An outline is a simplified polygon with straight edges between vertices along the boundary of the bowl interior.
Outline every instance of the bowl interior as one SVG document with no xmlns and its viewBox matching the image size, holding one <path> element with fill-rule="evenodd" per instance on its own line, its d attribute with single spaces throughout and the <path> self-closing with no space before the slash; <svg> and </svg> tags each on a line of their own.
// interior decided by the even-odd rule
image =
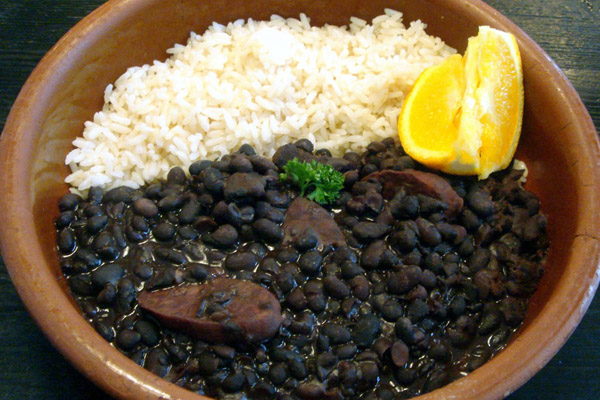
<svg viewBox="0 0 600 400">
<path fill-rule="evenodd" d="M 213 21 L 224 23 L 241 18 L 266 19 L 272 14 L 295 18 L 302 12 L 308 15 L 314 24 L 347 24 L 351 15 L 370 20 L 388 7 L 405 12 L 405 23 L 418 18 L 428 23 L 428 33 L 440 36 L 447 43 L 463 53 L 468 37 L 476 34 L 478 25 L 489 25 L 516 33 L 522 51 L 526 96 L 524 127 L 517 155 L 530 167 L 527 187 L 540 197 L 543 211 L 548 215 L 551 247 L 543 280 L 531 303 L 526 322 L 514 342 L 493 360 L 469 376 L 436 392 L 437 396 L 454 391 L 463 399 L 497 398 L 515 389 L 544 365 L 568 337 L 590 301 L 583 293 L 598 284 L 594 273 L 598 260 L 597 240 L 590 239 L 598 235 L 596 164 L 598 146 L 593 125 L 573 89 L 543 52 L 521 31 L 491 8 L 474 1 L 404 0 L 332 0 L 327 2 L 270 0 L 258 1 L 203 1 L 113 0 L 101 7 L 60 41 L 31 76 L 13 109 L 2 138 L 2 160 L 11 172 L 3 172 L 4 187 L 9 188 L 2 202 L 7 224 L 2 228 L 3 252 L 16 286 L 31 312 L 55 345 L 85 373 L 106 390 L 121 398 L 155 398 L 169 391 L 184 397 L 192 394 L 151 376 L 101 340 L 73 307 L 53 313 L 54 322 L 49 321 L 43 303 L 47 300 L 53 305 L 74 304 L 61 273 L 55 248 L 54 219 L 58 214 L 57 201 L 68 190 L 62 179 L 69 173 L 63 162 L 74 138 L 82 133 L 83 125 L 102 105 L 104 88 L 124 72 L 127 67 L 166 59 L 165 50 L 175 43 L 185 43 L 190 31 L 201 32 Z M 56 337 L 67 325 L 80 331 L 79 339 L 70 347 L 69 338 Z M 559 319 L 541 318 L 558 307 L 580 313 Z M 522 361 L 500 374 L 497 367 L 520 357 Z M 14 236 L 7 227 L 18 222 L 22 233 Z M 40 273 L 39 278 L 24 278 L 23 271 Z M 125 388 L 139 380 L 144 381 L 127 394 Z M 540 341 L 541 334 L 557 336 L 549 342 Z M 86 351 L 93 355 L 84 360 L 80 354 Z M 30 254 L 16 255 L 26 249 Z M 105 359 L 110 359 L 111 367 L 106 366 Z"/>
</svg>

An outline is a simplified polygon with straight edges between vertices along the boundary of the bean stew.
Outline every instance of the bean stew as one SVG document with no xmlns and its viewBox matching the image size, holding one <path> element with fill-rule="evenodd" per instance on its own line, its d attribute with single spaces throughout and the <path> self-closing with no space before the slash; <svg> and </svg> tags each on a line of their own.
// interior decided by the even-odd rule
<svg viewBox="0 0 600 400">
<path fill-rule="evenodd" d="M 260 156 L 248 145 L 215 161 L 196 161 L 187 172 L 176 166 L 165 179 L 139 188 L 90 189 L 85 197 L 69 193 L 59 201 L 60 214 L 55 222 L 62 270 L 84 316 L 102 337 L 139 365 L 161 377 L 197 393 L 221 399 L 405 399 L 434 390 L 475 370 L 503 348 L 525 318 L 528 301 L 543 274 L 543 262 L 549 246 L 545 219 L 536 196 L 521 186 L 523 171 L 508 168 L 481 182 L 472 177 L 449 176 L 428 170 L 407 156 L 393 139 L 370 143 L 364 155 L 350 152 L 338 159 L 325 149 L 315 151 L 311 142 L 305 139 L 279 148 L 271 160 Z M 293 159 L 326 163 L 344 175 L 344 187 L 333 204 L 321 205 L 299 195 L 298 190 L 278 177 L 286 163 Z"/>
</svg>

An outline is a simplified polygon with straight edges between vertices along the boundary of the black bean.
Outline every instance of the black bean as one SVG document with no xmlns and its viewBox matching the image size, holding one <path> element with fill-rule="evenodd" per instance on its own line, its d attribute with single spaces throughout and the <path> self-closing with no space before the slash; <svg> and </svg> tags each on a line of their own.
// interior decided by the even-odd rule
<svg viewBox="0 0 600 400">
<path fill-rule="evenodd" d="M 229 167 L 232 172 L 243 172 L 245 173 L 253 171 L 253 166 L 248 158 L 239 154 L 233 155 Z"/>
<path fill-rule="evenodd" d="M 187 259 L 183 253 L 178 250 L 169 248 L 159 247 L 161 248 L 156 248 L 154 252 L 156 256 L 160 258 L 171 262 L 175 264 L 183 264 L 187 262 Z"/>
<path fill-rule="evenodd" d="M 266 179 L 262 176 L 255 173 L 236 172 L 226 178 L 225 179 L 223 194 L 226 201 L 233 201 L 241 203 L 246 202 L 250 199 L 254 199 L 261 198 L 265 195 Z"/>
<path fill-rule="evenodd" d="M 133 225 L 128 225 L 125 230 L 125 234 L 128 240 L 135 243 L 138 243 L 146 239 L 147 235 L 145 232 L 141 232 L 133 227 Z"/>
<path fill-rule="evenodd" d="M 256 155 L 256 152 L 254 148 L 250 145 L 245 143 L 239 148 L 238 153 L 243 154 L 249 156 Z"/>
<path fill-rule="evenodd" d="M 391 345 L 390 352 L 391 358 L 394 364 L 398 367 L 404 367 L 409 360 L 409 348 L 405 343 L 400 340 L 398 340 Z"/>
<path fill-rule="evenodd" d="M 323 258 L 319 252 L 315 250 L 311 250 L 301 255 L 298 261 L 299 267 L 302 272 L 308 275 L 314 275 L 319 273 L 322 264 Z"/>
<path fill-rule="evenodd" d="M 172 239 L 175 235 L 176 231 L 176 227 L 168 222 L 162 222 L 158 224 L 153 230 L 153 234 L 156 239 L 162 241 L 168 241 Z"/>
<path fill-rule="evenodd" d="M 280 385 L 286 381 L 287 377 L 287 371 L 284 363 L 274 363 L 269 370 L 268 376 L 272 383 L 276 385 Z"/>
<path fill-rule="evenodd" d="M 502 322 L 502 313 L 497 309 L 490 310 L 485 310 L 480 321 L 478 328 L 478 333 L 481 335 L 485 335 L 490 333 L 500 326 Z"/>
<path fill-rule="evenodd" d="M 282 271 L 277 274 L 275 279 L 278 287 L 280 288 L 283 293 L 287 293 L 296 287 L 296 282 L 292 273 L 288 271 Z"/>
<path fill-rule="evenodd" d="M 358 370 L 354 362 L 345 361 L 341 361 L 338 365 L 339 377 L 341 381 L 341 385 L 346 387 L 350 387 L 354 386 L 357 380 L 358 376 Z"/>
<path fill-rule="evenodd" d="M 367 314 L 359 317 L 352 329 L 352 338 L 355 343 L 359 346 L 364 347 L 369 347 L 373 342 L 379 335 L 381 331 L 381 321 L 375 316 L 371 314 Z"/>
<path fill-rule="evenodd" d="M 189 173 L 192 175 L 198 175 L 204 170 L 212 166 L 212 161 L 208 160 L 202 160 L 200 161 L 196 161 L 190 165 L 189 169 Z"/>
<path fill-rule="evenodd" d="M 153 323 L 148 321 L 142 320 L 138 320 L 134 325 L 135 331 L 139 333 L 142 342 L 148 346 L 152 347 L 159 343 L 160 339 L 160 332 L 157 326 Z"/>
<path fill-rule="evenodd" d="M 274 207 L 284 208 L 289 206 L 290 201 L 290 197 L 287 192 L 283 192 L 276 190 L 267 190 L 265 193 L 267 202 Z"/>
<path fill-rule="evenodd" d="M 405 229 L 400 231 L 395 232 L 391 235 L 390 240 L 392 246 L 402 252 L 408 252 L 415 248 L 418 240 L 416 234 L 413 230 Z"/>
<path fill-rule="evenodd" d="M 251 223 L 254 219 L 255 212 L 253 207 L 251 206 L 243 206 L 239 211 L 240 213 L 241 223 L 246 224 L 247 224 Z"/>
<path fill-rule="evenodd" d="M 349 296 L 351 292 L 350 287 L 340 279 L 335 276 L 326 276 L 323 280 L 324 287 L 328 294 L 333 297 L 339 299 L 343 299 Z"/>
<path fill-rule="evenodd" d="M 357 215 L 361 215 L 365 212 L 366 206 L 366 197 L 363 195 L 357 195 L 347 201 L 345 205 L 347 212 Z M 356 226 L 356 223 L 352 224 Z"/>
<path fill-rule="evenodd" d="M 167 212 L 177 210 L 181 208 L 185 203 L 185 197 L 181 195 L 173 194 L 175 195 L 169 195 L 163 198 L 159 201 L 157 205 L 160 211 Z"/>
<path fill-rule="evenodd" d="M 474 273 L 481 270 L 486 267 L 490 260 L 490 255 L 489 250 L 480 247 L 475 249 L 473 253 L 468 257 L 467 264 L 471 272 Z"/>
<path fill-rule="evenodd" d="M 396 272 L 391 274 L 387 282 L 387 287 L 390 292 L 396 294 L 402 294 L 407 292 L 416 286 L 421 280 L 422 275 L 422 271 L 419 267 L 415 266 L 406 266 L 400 270 Z"/>
<path fill-rule="evenodd" d="M 229 360 L 233 360 L 235 357 L 236 352 L 235 349 L 229 346 L 221 344 L 220 344 L 212 346 L 212 348 L 213 352 L 219 357 L 223 359 Z"/>
<path fill-rule="evenodd" d="M 107 225 L 108 221 L 108 216 L 104 214 L 100 215 L 95 215 L 89 218 L 87 222 L 86 228 L 89 233 L 94 234 L 102 230 Z"/>
<path fill-rule="evenodd" d="M 449 310 L 453 316 L 457 317 L 465 313 L 466 309 L 466 302 L 464 297 L 462 296 L 456 296 L 451 302 L 449 306 Z"/>
<path fill-rule="evenodd" d="M 358 299 L 364 301 L 368 299 L 370 292 L 370 287 L 368 279 L 362 275 L 358 275 L 353 278 L 349 280 L 350 288 L 351 286 L 352 294 Z"/>
<path fill-rule="evenodd" d="M 540 214 L 539 214 L 527 219 L 523 227 L 521 237 L 525 242 L 532 242 L 540 237 L 545 231 L 547 221 L 546 217 Z"/>
<path fill-rule="evenodd" d="M 116 338 L 116 342 L 119 347 L 125 350 L 130 350 L 136 346 L 141 340 L 141 335 L 137 332 L 133 330 L 129 329 L 124 329 L 117 334 Z"/>
<path fill-rule="evenodd" d="M 350 331 L 341 325 L 333 323 L 326 323 L 321 327 L 321 332 L 329 339 L 330 343 L 334 345 L 339 344 L 344 344 L 350 341 L 352 337 Z"/>
<path fill-rule="evenodd" d="M 417 329 L 413 324 L 409 318 L 405 317 L 401 317 L 396 321 L 395 326 L 395 332 L 397 337 L 401 339 L 406 343 L 412 345 L 418 342 L 424 338 L 423 332 Z"/>
<path fill-rule="evenodd" d="M 165 267 L 167 268 L 160 269 L 155 273 L 147 283 L 145 287 L 154 289 L 157 288 L 162 288 L 170 286 L 175 283 L 176 277 L 176 268 L 172 267 Z"/>
<path fill-rule="evenodd" d="M 443 263 L 442 258 L 437 252 L 432 252 L 428 254 L 427 255 L 423 261 L 423 266 L 429 270 L 434 273 L 438 273 L 439 272 L 441 268 Z"/>
<path fill-rule="evenodd" d="M 243 388 L 245 380 L 245 375 L 240 371 L 238 370 L 231 373 L 222 381 L 221 386 L 223 390 L 230 393 L 234 393 L 239 391 Z"/>
<path fill-rule="evenodd" d="M 500 309 L 502 312 L 505 320 L 508 325 L 512 327 L 518 326 L 523 320 L 525 316 L 525 308 L 518 300 L 513 297 L 505 297 L 500 303 Z"/>
<path fill-rule="evenodd" d="M 386 149 L 386 145 L 383 143 L 373 141 L 375 142 L 371 142 L 367 147 L 367 150 L 371 153 L 373 154 L 385 151 Z"/>
<path fill-rule="evenodd" d="M 402 316 L 403 312 L 402 305 L 397 301 L 393 299 L 390 299 L 384 303 L 380 309 L 382 316 L 387 320 L 391 322 L 395 322 L 398 318 Z"/>
<path fill-rule="evenodd" d="M 360 173 L 361 177 L 365 177 L 373 173 L 378 171 L 378 166 L 374 164 L 370 163 L 366 163 L 361 169 L 361 171 Z"/>
<path fill-rule="evenodd" d="M 311 154 L 314 150 L 314 146 L 312 142 L 310 140 L 306 139 L 301 139 L 297 141 L 294 144 L 297 148 L 305 151 Z"/>
<path fill-rule="evenodd" d="M 82 200 L 80 196 L 76 194 L 70 193 L 68 193 L 63 196 L 60 200 L 58 206 L 61 211 L 69 211 L 67 210 L 73 211 L 76 209 Z"/>
<path fill-rule="evenodd" d="M 179 219 L 179 223 L 184 224 L 188 224 L 193 223 L 200 211 L 200 203 L 196 200 L 192 199 L 183 205 L 180 212 L 178 217 Z"/>
<path fill-rule="evenodd" d="M 223 156 L 218 160 L 213 163 L 214 168 L 215 168 L 222 172 L 226 172 L 229 170 L 229 166 L 232 158 L 232 156 L 228 154 Z"/>
<path fill-rule="evenodd" d="M 345 261 L 342 263 L 341 270 L 341 274 L 344 279 L 350 279 L 354 277 L 363 273 L 364 273 L 364 271 L 359 265 L 354 262 L 349 261 Z"/>
<path fill-rule="evenodd" d="M 361 255 L 360 263 L 363 268 L 367 270 L 373 270 L 388 267 L 397 260 L 397 256 L 394 261 L 394 256 L 389 250 L 385 241 L 374 241 L 364 249 Z"/>
<path fill-rule="evenodd" d="M 93 283 L 99 287 L 103 287 L 109 283 L 115 286 L 125 273 L 124 268 L 117 264 L 107 264 L 98 268 L 92 272 L 91 277 Z"/>
<path fill-rule="evenodd" d="M 407 195 L 397 202 L 393 202 L 391 205 L 391 209 L 392 213 L 396 218 L 405 219 L 412 219 L 416 218 L 419 212 L 419 202 L 417 196 Z"/>
<path fill-rule="evenodd" d="M 98 320 L 94 322 L 94 327 L 99 334 L 106 340 L 110 342 L 114 339 L 115 335 L 114 329 L 106 324 L 106 323 Z"/>
<path fill-rule="evenodd" d="M 153 218 L 158 215 L 159 210 L 156 204 L 151 200 L 147 198 L 142 197 L 133 203 L 133 208 L 136 213 L 147 218 Z"/>
<path fill-rule="evenodd" d="M 458 254 L 459 254 L 464 257 L 468 256 L 474 252 L 475 248 L 473 241 L 470 237 L 467 237 L 466 239 L 462 241 L 457 250 Z"/>
<path fill-rule="evenodd" d="M 234 271 L 247 270 L 252 270 L 256 265 L 258 260 L 255 254 L 251 252 L 246 252 L 242 251 L 231 254 L 227 257 L 225 261 L 225 267 L 230 270 Z"/>
<path fill-rule="evenodd" d="M 273 208 L 270 204 L 264 201 L 257 201 L 254 205 L 255 213 L 255 217 L 258 218 L 262 218 L 266 217 Z"/>
<path fill-rule="evenodd" d="M 138 263 L 134 268 L 134 272 L 137 276 L 143 280 L 147 280 L 148 279 L 152 276 L 153 272 L 153 270 L 152 266 L 146 263 Z"/>
<path fill-rule="evenodd" d="M 89 189 L 87 198 L 88 202 L 92 203 L 93 204 L 98 204 L 101 202 L 104 192 L 103 188 L 96 186 L 94 186 Z"/>
<path fill-rule="evenodd" d="M 386 225 L 374 222 L 360 222 L 353 226 L 352 232 L 354 236 L 362 242 L 366 242 L 381 238 L 389 232 L 389 227 Z"/>
<path fill-rule="evenodd" d="M 296 248 L 300 251 L 305 251 L 313 249 L 318 243 L 318 239 L 316 234 L 312 228 L 309 228 L 302 233 L 297 239 L 295 244 Z"/>
<path fill-rule="evenodd" d="M 74 293 L 84 296 L 88 296 L 93 294 L 95 292 L 92 288 L 92 284 L 89 275 L 75 275 L 68 279 L 69 286 Z"/>
<path fill-rule="evenodd" d="M 232 225 L 227 224 L 221 226 L 214 231 L 209 237 L 212 242 L 217 246 L 228 247 L 233 245 L 237 242 L 238 238 L 238 232 Z"/>
<path fill-rule="evenodd" d="M 193 228 L 189 226 L 182 226 L 177 229 L 177 234 L 181 239 L 186 240 L 194 240 L 198 238 L 199 237 L 199 233 Z"/>
<path fill-rule="evenodd" d="M 219 359 L 215 356 L 211 354 L 207 353 L 203 353 L 198 357 L 199 363 L 199 369 L 200 373 L 206 376 L 213 374 L 218 369 L 219 363 Z"/>
<path fill-rule="evenodd" d="M 363 385 L 367 387 L 372 387 L 376 385 L 379 379 L 379 368 L 376 362 L 370 361 L 367 361 L 359 363 L 359 367 L 362 376 L 361 380 Z"/>
<path fill-rule="evenodd" d="M 366 210 L 374 214 L 378 214 L 383 210 L 384 200 L 381 194 L 374 190 L 369 190 L 365 195 L 365 202 Z"/>
<path fill-rule="evenodd" d="M 419 202 L 419 207 L 421 215 L 430 215 L 435 213 L 439 213 L 444 211 L 448 208 L 447 204 L 437 199 L 427 196 L 421 195 L 417 195 Z"/>
<path fill-rule="evenodd" d="M 270 170 L 276 170 L 277 166 L 273 162 L 267 158 L 255 155 L 252 155 L 248 157 L 255 171 L 261 174 L 266 174 Z"/>
<path fill-rule="evenodd" d="M 180 346 L 176 344 L 169 344 L 166 348 L 174 364 L 180 364 L 184 362 L 188 359 L 189 355 L 187 351 L 183 348 Z"/>
<path fill-rule="evenodd" d="M 74 233 L 70 228 L 62 229 L 58 235 L 57 242 L 59 250 L 64 254 L 69 254 L 75 249 L 76 245 L 76 241 Z"/>
<path fill-rule="evenodd" d="M 200 175 L 202 176 L 202 180 L 207 191 L 212 194 L 221 194 L 224 187 L 224 183 L 223 176 L 222 172 L 217 169 L 212 167 L 207 167 L 209 168 L 204 169 Z"/>
<path fill-rule="evenodd" d="M 160 377 L 164 377 L 170 370 L 171 366 L 168 355 L 163 348 L 155 348 L 149 351 L 146 357 L 146 361 L 144 367 L 151 372 L 156 375 Z"/>
<path fill-rule="evenodd" d="M 447 262 L 442 265 L 442 268 L 448 277 L 455 274 L 459 271 L 459 266 L 457 263 L 453 262 Z"/>
<path fill-rule="evenodd" d="M 411 321 L 415 322 L 420 320 L 424 317 L 429 313 L 429 307 L 426 302 L 420 299 L 416 299 L 410 303 L 407 309 L 407 314 L 411 320 Z"/>
<path fill-rule="evenodd" d="M 335 352 L 338 359 L 343 360 L 351 359 L 356 353 L 358 351 L 358 347 L 354 344 L 353 343 L 349 343 L 341 346 L 337 348 Z"/>
<path fill-rule="evenodd" d="M 442 239 L 440 233 L 432 223 L 422 218 L 417 218 L 416 221 L 421 242 L 428 246 L 434 247 L 440 244 Z"/>
<path fill-rule="evenodd" d="M 133 216 L 133 217 L 131 221 L 131 227 L 137 231 L 143 233 L 148 232 L 150 228 L 148 223 L 145 218 L 138 215 Z"/>
<path fill-rule="evenodd" d="M 301 288 L 294 288 L 287 297 L 286 301 L 289 306 L 296 311 L 301 311 L 306 308 L 308 304 L 307 300 Z"/>
<path fill-rule="evenodd" d="M 307 368 L 305 364 L 301 358 L 293 358 L 287 361 L 287 368 L 291 376 L 297 379 L 301 380 L 305 378 L 308 374 Z"/>
<path fill-rule="evenodd" d="M 75 219 L 75 213 L 72 211 L 64 211 L 59 214 L 55 221 L 55 225 L 57 229 L 62 229 L 69 226 Z"/>
<path fill-rule="evenodd" d="M 100 304 L 108 305 L 112 304 L 115 300 L 117 295 L 117 291 L 115 286 L 114 285 L 109 283 L 101 291 L 98 295 L 96 299 L 96 301 Z"/>
<path fill-rule="evenodd" d="M 276 243 L 280 241 L 283 235 L 283 233 L 280 226 L 269 220 L 264 218 L 261 218 L 254 222 L 252 226 L 257 235 L 263 240 L 268 243 Z"/>
<path fill-rule="evenodd" d="M 327 304 L 327 300 L 326 300 L 324 295 L 322 294 L 314 294 L 316 295 L 307 296 L 307 305 L 309 309 L 316 313 L 318 313 L 326 309 Z"/>
<path fill-rule="evenodd" d="M 467 194 L 466 199 L 468 206 L 477 214 L 482 217 L 487 217 L 491 215 L 494 211 L 494 204 L 489 194 L 482 190 L 473 190 Z"/>
<path fill-rule="evenodd" d="M 298 387 L 295 393 L 299 397 L 304 400 L 318 400 L 324 398 L 325 392 L 324 387 L 320 385 L 315 383 L 303 382 Z"/>
<path fill-rule="evenodd" d="M 115 203 L 122 202 L 129 204 L 131 203 L 133 199 L 134 189 L 129 187 L 121 186 L 112 189 L 108 191 L 104 194 L 102 198 L 102 202 L 106 203 L 107 202 Z"/>
<path fill-rule="evenodd" d="M 228 223 L 234 226 L 239 227 L 242 223 L 242 217 L 241 212 L 237 205 L 233 202 L 228 204 L 222 200 L 214 207 L 213 211 L 213 215 L 216 221 L 223 223 Z"/>
<path fill-rule="evenodd" d="M 266 382 L 259 382 L 250 389 L 250 399 L 260 399 L 273 398 L 276 392 L 276 390 L 274 386 Z M 265 363 L 260 365 L 266 365 Z"/>
<path fill-rule="evenodd" d="M 205 264 L 197 263 L 188 263 L 187 270 L 190 271 L 190 274 L 195 280 L 200 281 L 205 281 L 209 274 L 209 266 Z"/>
<path fill-rule="evenodd" d="M 313 314 L 309 312 L 302 312 L 292 321 L 289 327 L 289 330 L 294 333 L 297 333 L 305 335 L 310 335 L 312 332 L 315 325 L 315 318 Z"/>
</svg>

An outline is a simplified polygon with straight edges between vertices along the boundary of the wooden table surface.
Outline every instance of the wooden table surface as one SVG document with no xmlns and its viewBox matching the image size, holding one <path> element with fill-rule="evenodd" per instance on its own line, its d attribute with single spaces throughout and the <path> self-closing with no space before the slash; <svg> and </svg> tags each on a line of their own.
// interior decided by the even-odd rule
<svg viewBox="0 0 600 400">
<path fill-rule="evenodd" d="M 108 399 L 109 397 L 80 374 L 52 347 L 27 313 L 14 288 L 0 257 L 0 400 L 79 399 Z M 563 70 L 576 88 L 593 118 L 596 128 L 600 128 L 600 0 L 488 0 L 488 3 L 509 17 L 539 43 Z M 101 0 L 0 0 L 0 131 L 3 127 L 9 110 L 25 80 L 40 59 L 56 41 L 83 17 L 105 1 Z M 584 319 L 567 343 L 545 368 L 511 396 L 509 400 L 600 400 L 600 296 L 596 296 Z"/>
</svg>

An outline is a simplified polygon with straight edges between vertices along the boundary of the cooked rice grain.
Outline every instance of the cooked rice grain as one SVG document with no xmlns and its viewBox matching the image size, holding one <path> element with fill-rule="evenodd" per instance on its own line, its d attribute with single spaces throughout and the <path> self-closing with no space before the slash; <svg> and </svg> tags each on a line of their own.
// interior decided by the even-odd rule
<svg viewBox="0 0 600 400">
<path fill-rule="evenodd" d="M 200 158 L 216 159 L 248 143 L 260 154 L 271 156 L 276 148 L 305 137 L 314 142 L 316 148 L 329 148 L 339 155 L 349 150 L 360 152 L 372 141 L 397 136 L 396 120 L 405 95 L 423 69 L 440 62 L 455 51 L 437 38 L 426 35 L 424 23 L 415 20 L 406 28 L 402 23 L 402 13 L 387 9 L 384 15 L 376 17 L 371 24 L 354 17 L 348 27 L 311 27 L 309 18 L 302 14 L 297 20 L 272 16 L 270 21 L 238 20 L 225 26 L 213 23 L 203 35 L 192 33 L 186 46 L 177 44 L 167 51 L 172 56 L 165 61 L 128 69 L 114 84 L 106 87 L 104 108 L 85 123 L 84 135 L 72 141 L 75 148 L 65 159 L 73 172 L 65 180 L 77 191 L 84 192 L 92 186 L 114 187 L 121 185 L 136 187 L 165 176 L 172 166 L 186 167 Z"/>
</svg>

